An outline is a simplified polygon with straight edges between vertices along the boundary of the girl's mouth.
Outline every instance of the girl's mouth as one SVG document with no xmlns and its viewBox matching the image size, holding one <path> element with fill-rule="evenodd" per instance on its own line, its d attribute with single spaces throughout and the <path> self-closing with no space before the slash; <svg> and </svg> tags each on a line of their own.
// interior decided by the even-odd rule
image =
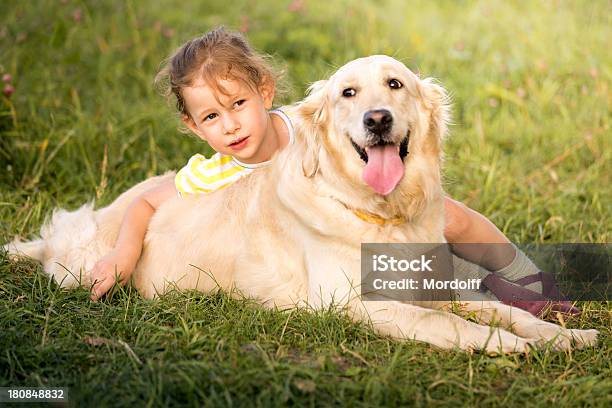
<svg viewBox="0 0 612 408">
<path fill-rule="evenodd" d="M 241 138 L 233 142 L 228 145 L 232 150 L 240 150 L 246 147 L 248 143 L 248 141 L 249 135 L 245 137 Z"/>
</svg>

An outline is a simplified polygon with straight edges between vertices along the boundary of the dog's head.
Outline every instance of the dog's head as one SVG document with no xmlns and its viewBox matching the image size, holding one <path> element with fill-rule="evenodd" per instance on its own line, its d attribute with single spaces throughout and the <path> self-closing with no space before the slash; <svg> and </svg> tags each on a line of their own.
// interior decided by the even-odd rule
<svg viewBox="0 0 612 408">
<path fill-rule="evenodd" d="M 300 104 L 299 111 L 304 122 L 311 125 L 305 135 L 305 153 L 302 165 L 305 177 L 312 177 L 319 172 L 324 178 L 336 174 L 349 181 L 352 189 L 388 198 L 395 194 L 414 195 L 415 182 L 423 191 L 422 178 L 430 175 L 435 183 L 440 184 L 439 176 L 441 153 L 441 142 L 445 134 L 448 115 L 448 106 L 445 90 L 428 79 L 422 80 L 399 61 L 385 55 L 376 55 L 352 61 L 342 67 L 327 80 L 313 84 L 306 99 Z"/>
</svg>

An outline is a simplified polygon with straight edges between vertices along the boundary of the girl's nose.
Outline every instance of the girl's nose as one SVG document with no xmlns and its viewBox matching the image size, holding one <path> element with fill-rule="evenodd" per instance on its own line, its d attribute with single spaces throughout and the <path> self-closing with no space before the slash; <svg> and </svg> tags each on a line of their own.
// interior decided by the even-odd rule
<svg viewBox="0 0 612 408">
<path fill-rule="evenodd" d="M 239 128 L 240 130 L 240 125 L 238 121 L 234 119 L 232 115 L 225 115 L 223 122 L 223 125 L 225 134 L 231 134 L 235 133 Z"/>
</svg>

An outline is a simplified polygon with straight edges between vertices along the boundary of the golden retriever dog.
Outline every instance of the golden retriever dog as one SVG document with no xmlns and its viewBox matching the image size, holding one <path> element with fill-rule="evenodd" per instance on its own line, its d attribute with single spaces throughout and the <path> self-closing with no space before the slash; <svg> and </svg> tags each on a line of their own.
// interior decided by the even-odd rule
<svg viewBox="0 0 612 408">
<path fill-rule="evenodd" d="M 363 301 L 359 296 L 361 243 L 445 243 L 441 162 L 442 146 L 449 110 L 445 91 L 430 79 L 421 80 L 398 60 L 380 55 L 357 59 L 340 68 L 327 80 L 315 83 L 304 100 L 286 109 L 295 129 L 296 141 L 277 154 L 271 165 L 257 170 L 228 188 L 206 195 L 171 199 L 160 207 L 150 223 L 141 259 L 133 275 L 133 285 L 148 299 L 171 288 L 208 290 L 237 288 L 242 294 L 258 299 L 262 304 L 282 308 L 307 304 L 315 307 L 342 306 L 354 320 L 365 321 L 383 335 L 426 342 L 441 348 L 477 349 L 493 353 L 522 352 L 549 342 L 558 349 L 596 345 L 597 330 L 572 330 L 538 319 L 525 311 L 494 301 L 462 302 L 463 311 L 474 312 L 482 325 L 448 312 L 448 302 L 410 303 L 397 301 Z M 57 210 L 42 229 L 40 240 L 25 243 L 16 241 L 9 245 L 9 252 L 26 254 L 43 262 L 45 270 L 64 286 L 88 285 L 87 272 L 114 244 L 126 206 L 140 193 L 175 175 L 170 173 L 146 180 L 124 193 L 109 206 L 95 211 L 90 203 L 73 212 Z M 501 327 L 485 325 L 500 321 Z"/>
</svg>

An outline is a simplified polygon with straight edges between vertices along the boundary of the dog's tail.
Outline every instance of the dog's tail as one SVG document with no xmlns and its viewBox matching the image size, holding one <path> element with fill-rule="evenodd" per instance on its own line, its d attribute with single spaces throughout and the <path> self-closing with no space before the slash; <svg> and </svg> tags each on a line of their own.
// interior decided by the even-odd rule
<svg viewBox="0 0 612 408">
<path fill-rule="evenodd" d="M 50 218 L 41 229 L 40 239 L 24 242 L 17 239 L 3 247 L 10 257 L 26 256 L 42 262 L 44 271 L 51 276 L 63 287 L 72 287 L 88 284 L 86 272 L 90 270 L 98 259 L 111 248 L 97 238 L 98 227 L 92 201 L 73 211 L 69 211 L 62 209 L 56 209 Z"/>
<path fill-rule="evenodd" d="M 39 239 L 31 241 L 24 242 L 16 238 L 15 240 L 3 246 L 3 251 L 7 253 L 10 256 L 15 257 L 22 256 L 29 257 L 42 262 L 44 259 L 45 249 L 46 245 L 44 239 Z"/>
</svg>

